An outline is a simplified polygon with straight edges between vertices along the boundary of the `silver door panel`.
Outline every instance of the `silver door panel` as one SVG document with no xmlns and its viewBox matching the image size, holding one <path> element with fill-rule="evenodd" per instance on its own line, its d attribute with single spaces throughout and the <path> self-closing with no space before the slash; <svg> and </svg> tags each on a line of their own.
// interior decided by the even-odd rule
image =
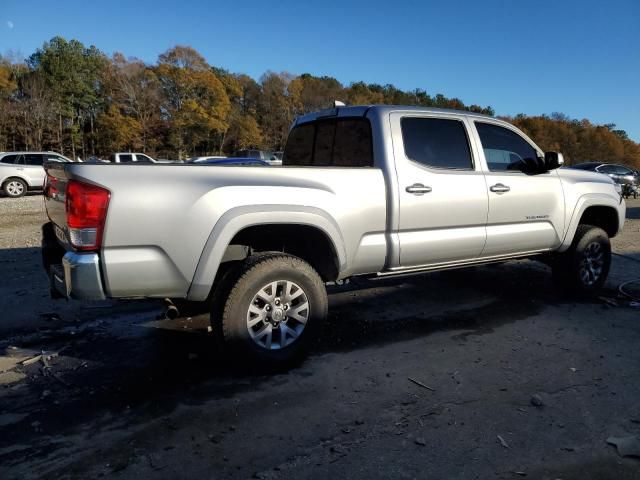
<svg viewBox="0 0 640 480">
<path fill-rule="evenodd" d="M 390 115 L 391 130 L 398 183 L 399 217 L 397 228 L 400 251 L 399 266 L 404 268 L 419 265 L 477 258 L 483 249 L 486 237 L 485 226 L 488 213 L 487 188 L 483 173 L 477 162 L 477 151 L 464 115 L 448 114 L 435 115 L 395 112 Z M 405 153 L 400 120 L 410 116 L 424 118 L 434 117 L 461 121 L 470 139 L 469 146 L 474 163 L 474 170 L 455 170 L 430 168 L 408 159 Z M 416 185 L 430 188 L 415 190 Z"/>
<path fill-rule="evenodd" d="M 449 228 L 403 232 L 400 249 L 403 265 L 417 265 L 447 262 L 463 259 L 476 258 L 484 246 L 486 237 L 485 225 L 473 227 L 469 226 L 461 228 Z"/>
<path fill-rule="evenodd" d="M 529 223 L 498 225 L 487 225 L 487 244 L 482 253 L 482 257 L 488 257 L 496 255 L 515 253 L 545 249 L 549 249 L 560 244 L 560 240 L 552 224 L 548 222 L 533 222 Z"/>
</svg>

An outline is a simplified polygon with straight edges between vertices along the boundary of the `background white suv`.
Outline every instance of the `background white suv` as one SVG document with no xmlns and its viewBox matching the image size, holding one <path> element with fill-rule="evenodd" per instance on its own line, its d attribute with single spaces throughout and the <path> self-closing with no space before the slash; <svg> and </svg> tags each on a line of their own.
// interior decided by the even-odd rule
<svg viewBox="0 0 640 480">
<path fill-rule="evenodd" d="M 18 197 L 22 196 L 29 190 L 33 190 L 42 189 L 46 175 L 43 166 L 45 162 L 71 162 L 71 160 L 61 155 L 54 152 L 6 152 L 0 154 L 0 185 L 4 194 L 10 197 Z"/>
</svg>

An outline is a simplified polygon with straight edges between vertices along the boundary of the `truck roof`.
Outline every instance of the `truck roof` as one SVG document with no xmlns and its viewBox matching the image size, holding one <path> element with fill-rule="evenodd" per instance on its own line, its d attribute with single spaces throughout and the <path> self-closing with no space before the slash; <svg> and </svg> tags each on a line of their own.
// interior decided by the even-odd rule
<svg viewBox="0 0 640 480">
<path fill-rule="evenodd" d="M 465 110 L 447 109 L 428 107 L 397 105 L 359 105 L 355 106 L 340 106 L 322 110 L 299 116 L 296 120 L 295 125 L 308 122 L 324 117 L 345 117 L 364 116 L 372 111 L 378 114 L 383 115 L 395 111 L 409 111 L 417 113 L 429 113 L 456 114 L 497 120 L 491 116 Z"/>
</svg>

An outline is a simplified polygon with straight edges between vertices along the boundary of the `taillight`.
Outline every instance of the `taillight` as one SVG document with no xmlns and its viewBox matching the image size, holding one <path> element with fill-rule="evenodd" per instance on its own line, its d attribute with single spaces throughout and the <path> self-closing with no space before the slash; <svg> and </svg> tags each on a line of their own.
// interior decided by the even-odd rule
<svg viewBox="0 0 640 480">
<path fill-rule="evenodd" d="M 43 191 L 45 196 L 51 198 L 55 198 L 59 192 L 58 187 L 58 179 L 48 174 L 46 175 Z"/>
<path fill-rule="evenodd" d="M 103 188 L 70 179 L 67 185 L 66 192 L 66 214 L 69 231 L 69 239 L 74 248 L 80 250 L 96 250 L 100 248 L 110 195 L 109 191 Z"/>
</svg>

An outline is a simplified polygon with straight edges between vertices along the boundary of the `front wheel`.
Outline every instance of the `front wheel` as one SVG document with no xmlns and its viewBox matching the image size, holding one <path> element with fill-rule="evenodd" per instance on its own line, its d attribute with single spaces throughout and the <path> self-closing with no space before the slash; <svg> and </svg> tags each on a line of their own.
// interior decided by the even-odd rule
<svg viewBox="0 0 640 480">
<path fill-rule="evenodd" d="M 593 295 L 601 289 L 607 278 L 611 263 L 611 248 L 608 234 L 600 228 L 589 225 L 579 225 L 570 249 L 563 253 L 558 255 L 553 264 L 553 274 L 555 282 L 559 287 L 580 294 Z"/>
<path fill-rule="evenodd" d="M 15 198 L 23 196 L 27 190 L 27 184 L 22 180 L 18 178 L 9 178 L 3 185 L 3 191 L 7 196 Z"/>
<path fill-rule="evenodd" d="M 212 327 L 220 332 L 224 348 L 248 365 L 260 369 L 276 369 L 289 367 L 303 358 L 327 314 L 327 296 L 324 284 L 315 270 L 306 262 L 296 256 L 274 253 L 249 258 L 236 268 L 235 278 L 230 281 L 230 289 L 220 315 L 213 311 L 211 317 Z"/>
</svg>

